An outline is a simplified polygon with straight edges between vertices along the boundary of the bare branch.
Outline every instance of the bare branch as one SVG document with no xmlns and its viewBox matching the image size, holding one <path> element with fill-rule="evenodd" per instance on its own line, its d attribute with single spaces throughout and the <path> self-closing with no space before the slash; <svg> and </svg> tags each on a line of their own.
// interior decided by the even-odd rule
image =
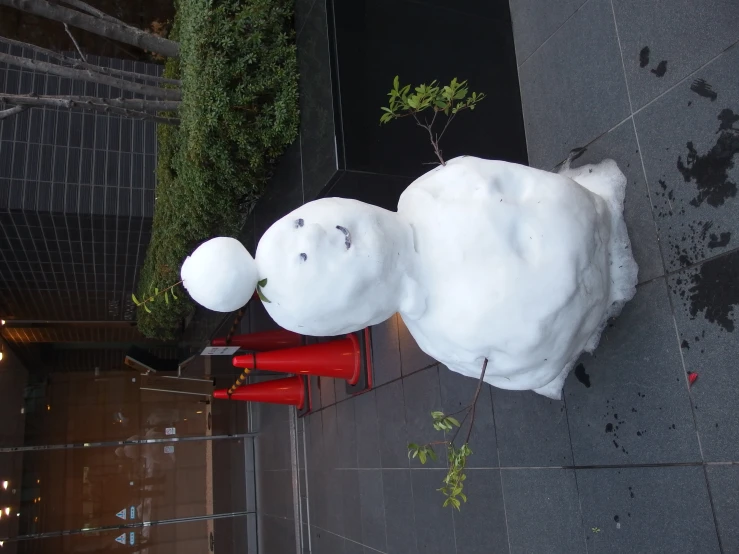
<svg viewBox="0 0 739 554">
<path fill-rule="evenodd" d="M 10 95 L 0 93 L 0 101 L 15 105 L 35 107 L 54 107 L 70 109 L 76 107 L 86 107 L 91 104 L 112 108 L 132 110 L 144 112 L 176 112 L 180 106 L 180 101 L 133 99 L 122 98 L 112 99 L 84 96 L 67 95 L 51 96 L 29 95 Z"/>
<path fill-rule="evenodd" d="M 132 27 L 125 26 L 119 22 L 115 22 L 97 17 L 43 0 L 0 0 L 0 4 L 42 17 L 65 23 L 92 33 L 138 47 L 144 50 L 168 57 L 179 57 L 179 47 L 178 43 Z"/>
<path fill-rule="evenodd" d="M 162 88 L 131 82 L 101 74 L 95 74 L 90 71 L 86 71 L 65 67 L 59 65 L 6 54 L 0 52 L 0 61 L 29 69 L 73 79 L 88 81 L 111 86 L 134 93 L 175 100 L 181 100 L 181 91 L 177 89 Z"/>
<path fill-rule="evenodd" d="M 469 443 L 469 441 L 474 424 L 475 416 L 476 404 L 481 390 L 485 375 L 488 364 L 488 360 L 489 359 L 485 358 L 480 377 L 478 382 L 476 391 L 472 402 L 470 423 L 466 438 L 464 443 Z"/>
<path fill-rule="evenodd" d="M 467 412 L 449 443 L 451 445 L 453 444 L 462 427 L 470 414 L 471 418 L 465 443 L 468 443 L 469 441 L 474 423 L 475 415 L 475 408 L 481 389 L 488 363 L 488 359 L 485 358 L 480 376 L 474 397 L 473 397 L 471 405 L 461 411 L 467 410 Z"/>
<path fill-rule="evenodd" d="M 87 60 L 80 47 L 76 40 L 71 32 L 67 23 L 63 23 L 66 32 L 72 41 L 83 62 L 87 63 Z"/>
<path fill-rule="evenodd" d="M 6 109 L 0 111 L 0 120 L 10 117 L 19 113 L 27 109 L 27 106 L 19 106 L 17 105 L 10 108 Z"/>
<path fill-rule="evenodd" d="M 0 36 L 0 42 L 4 42 L 11 45 L 31 50 L 39 54 L 48 56 L 50 59 L 54 59 L 78 69 L 84 69 L 95 72 L 126 79 L 133 79 L 157 83 L 174 85 L 179 87 L 182 84 L 180 80 L 161 77 L 109 68 L 81 61 L 47 49 L 31 44 Z"/>
<path fill-rule="evenodd" d="M 432 132 L 431 125 L 426 124 L 422 124 L 418 118 L 415 112 L 412 114 L 418 126 L 419 126 L 427 130 L 432 145 L 434 149 L 435 153 L 441 164 L 441 165 L 445 165 L 445 162 L 442 156 L 441 150 L 439 148 L 438 138 L 436 141 Z"/>
</svg>

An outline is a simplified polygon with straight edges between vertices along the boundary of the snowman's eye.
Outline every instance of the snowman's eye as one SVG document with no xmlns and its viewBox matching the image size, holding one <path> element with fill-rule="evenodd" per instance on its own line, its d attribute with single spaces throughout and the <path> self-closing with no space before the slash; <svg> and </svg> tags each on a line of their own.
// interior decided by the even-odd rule
<svg viewBox="0 0 739 554">
<path fill-rule="evenodd" d="M 294 223 L 294 228 L 296 228 L 296 229 L 304 226 L 304 221 L 301 217 L 300 219 L 297 219 Z"/>
<path fill-rule="evenodd" d="M 303 253 L 300 254 L 300 258 L 304 263 L 307 259 L 307 254 Z"/>
</svg>

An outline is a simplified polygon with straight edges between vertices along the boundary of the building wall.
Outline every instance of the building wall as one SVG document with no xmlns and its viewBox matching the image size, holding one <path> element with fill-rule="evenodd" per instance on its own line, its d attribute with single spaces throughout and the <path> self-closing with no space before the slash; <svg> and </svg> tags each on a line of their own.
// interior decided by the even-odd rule
<svg viewBox="0 0 739 554">
<path fill-rule="evenodd" d="M 151 122 L 83 111 L 34 108 L 0 122 L 0 296 L 5 318 L 69 320 L 133 320 L 134 312 L 130 298 L 150 239 L 154 200 L 156 154 L 156 125 Z M 108 86 L 75 81 L 0 64 L 0 91 L 15 94 L 35 93 L 48 95 L 73 94 L 118 98 L 135 96 Z M 89 56 L 87 60 L 105 66 L 153 75 L 161 71 L 158 65 Z M 12 47 L 11 54 L 33 57 L 33 53 Z M 8 46 L 0 43 L 0 51 L 8 51 Z"/>
</svg>

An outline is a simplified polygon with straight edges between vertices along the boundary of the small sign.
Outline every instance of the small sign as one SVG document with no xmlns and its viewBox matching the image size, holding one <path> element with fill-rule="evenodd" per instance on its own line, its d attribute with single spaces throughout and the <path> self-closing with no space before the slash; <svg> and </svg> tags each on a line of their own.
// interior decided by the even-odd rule
<svg viewBox="0 0 739 554">
<path fill-rule="evenodd" d="M 126 535 L 127 534 L 123 533 L 115 539 L 116 542 L 120 544 L 126 545 Z"/>
<path fill-rule="evenodd" d="M 165 435 L 175 435 L 176 433 L 176 428 L 174 427 L 169 427 L 165 429 Z"/>
<path fill-rule="evenodd" d="M 129 543 L 132 547 L 135 543 L 135 534 L 133 531 L 129 533 Z"/>
<path fill-rule="evenodd" d="M 133 506 L 131 506 L 130 509 L 130 519 L 132 520 L 136 519 L 136 508 Z"/>
<path fill-rule="evenodd" d="M 167 445 L 169 446 L 164 446 L 164 453 L 167 454 L 173 454 L 174 452 L 174 445 Z"/>
<path fill-rule="evenodd" d="M 206 348 L 202 351 L 201 355 L 206 356 L 231 356 L 235 354 L 241 348 L 238 346 L 216 347 L 211 346 Z"/>
<path fill-rule="evenodd" d="M 126 509 L 124 508 L 123 510 L 119 511 L 116 515 L 117 517 L 121 519 L 126 520 Z"/>
</svg>

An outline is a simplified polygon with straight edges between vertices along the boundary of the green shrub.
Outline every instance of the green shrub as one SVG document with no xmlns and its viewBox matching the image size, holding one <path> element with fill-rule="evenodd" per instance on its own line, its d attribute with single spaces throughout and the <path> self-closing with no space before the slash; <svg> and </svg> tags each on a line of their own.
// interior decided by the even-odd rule
<svg viewBox="0 0 739 554">
<path fill-rule="evenodd" d="M 297 61 L 293 37 L 291 0 L 224 0 L 217 2 L 202 0 L 178 0 L 173 36 L 181 44 L 181 59 L 167 61 L 166 75 L 182 79 L 183 96 L 179 127 L 158 126 L 158 177 L 152 237 L 138 286 L 140 298 L 155 286 L 162 289 L 179 280 L 179 270 L 184 259 L 198 243 L 214 236 L 235 235 L 269 179 L 273 162 L 296 137 L 299 122 Z M 193 308 L 191 301 L 184 299 L 170 304 L 158 303 L 151 313 L 138 309 L 138 328 L 148 337 L 174 339 L 183 319 Z"/>
</svg>

